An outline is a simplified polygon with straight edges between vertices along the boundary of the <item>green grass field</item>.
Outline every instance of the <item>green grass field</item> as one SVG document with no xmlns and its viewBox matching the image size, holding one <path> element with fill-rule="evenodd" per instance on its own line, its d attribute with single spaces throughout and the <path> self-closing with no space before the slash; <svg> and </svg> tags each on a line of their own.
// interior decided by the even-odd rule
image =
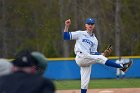
<svg viewBox="0 0 140 93">
<path fill-rule="evenodd" d="M 140 88 L 140 79 L 122 79 L 116 80 L 118 79 L 92 79 L 94 80 L 90 80 L 89 87 L 89 89 L 94 89 L 92 88 L 96 89 L 99 88 L 97 89 L 102 88 Z M 60 90 L 75 89 L 79 89 L 80 87 L 80 80 L 58 80 L 54 81 L 55 84 L 57 89 Z"/>
</svg>

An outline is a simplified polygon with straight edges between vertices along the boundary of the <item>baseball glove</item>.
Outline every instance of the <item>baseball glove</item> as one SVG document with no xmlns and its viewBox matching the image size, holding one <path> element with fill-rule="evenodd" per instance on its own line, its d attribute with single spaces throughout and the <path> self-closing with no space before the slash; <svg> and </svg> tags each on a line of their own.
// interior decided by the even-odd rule
<svg viewBox="0 0 140 93">
<path fill-rule="evenodd" d="M 108 47 L 103 53 L 104 56 L 107 57 L 111 54 L 112 50 L 112 46 L 110 44 Z"/>
</svg>

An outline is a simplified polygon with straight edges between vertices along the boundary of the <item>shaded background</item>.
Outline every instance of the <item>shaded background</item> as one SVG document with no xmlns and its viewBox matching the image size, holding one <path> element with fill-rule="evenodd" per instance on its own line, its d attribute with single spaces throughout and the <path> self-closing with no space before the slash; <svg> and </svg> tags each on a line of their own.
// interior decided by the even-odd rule
<svg viewBox="0 0 140 93">
<path fill-rule="evenodd" d="M 95 33 L 99 41 L 99 52 L 102 52 L 110 43 L 113 47 L 113 51 L 112 55 L 118 56 L 119 55 L 125 55 L 123 56 L 131 55 L 135 56 L 136 55 L 140 55 L 140 20 L 139 22 L 140 16 L 140 0 L 0 0 L 0 43 L 0 57 L 12 58 L 15 53 L 22 49 L 28 48 L 32 49 L 37 50 L 44 53 L 48 57 L 74 57 L 73 49 L 75 41 L 69 41 L 67 42 L 63 40 L 63 34 L 62 36 L 64 25 L 64 21 L 69 18 L 72 20 L 72 24 L 69 31 L 81 30 L 85 30 L 84 25 L 86 18 L 91 17 L 95 18 L 96 25 L 96 29 Z"/>
</svg>

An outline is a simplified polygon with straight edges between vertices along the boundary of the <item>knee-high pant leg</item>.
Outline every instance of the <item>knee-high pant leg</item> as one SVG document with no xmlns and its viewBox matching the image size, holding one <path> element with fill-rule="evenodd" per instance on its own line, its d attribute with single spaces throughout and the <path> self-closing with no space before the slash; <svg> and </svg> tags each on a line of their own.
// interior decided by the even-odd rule
<svg viewBox="0 0 140 93">
<path fill-rule="evenodd" d="M 84 67 L 80 67 L 81 79 L 81 89 L 87 89 L 88 88 L 89 80 L 90 82 L 91 69 L 92 65 L 91 65 Z"/>
</svg>

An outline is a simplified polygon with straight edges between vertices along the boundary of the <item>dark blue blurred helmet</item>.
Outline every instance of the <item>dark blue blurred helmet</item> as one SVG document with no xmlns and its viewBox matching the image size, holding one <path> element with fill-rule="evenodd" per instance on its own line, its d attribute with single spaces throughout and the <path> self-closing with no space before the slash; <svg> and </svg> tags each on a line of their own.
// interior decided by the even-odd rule
<svg viewBox="0 0 140 93">
<path fill-rule="evenodd" d="M 86 24 L 95 24 L 95 20 L 92 18 L 87 18 L 86 20 Z"/>
</svg>

